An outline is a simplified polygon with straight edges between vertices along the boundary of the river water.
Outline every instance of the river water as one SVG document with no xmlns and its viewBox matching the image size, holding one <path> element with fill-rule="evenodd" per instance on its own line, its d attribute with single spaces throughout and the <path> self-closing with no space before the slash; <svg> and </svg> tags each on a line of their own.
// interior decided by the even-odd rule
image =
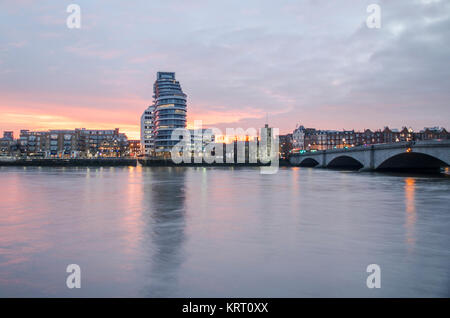
<svg viewBox="0 0 450 318">
<path fill-rule="evenodd" d="M 257 168 L 183 168 L 177 167 L 147 168 L 139 167 L 88 168 L 0 167 L 0 297 L 11 297 L 261 297 L 450 297 L 450 180 L 449 176 L 401 175 L 327 170 L 308 168 L 281 168 L 275 175 L 262 175 Z M 69 289 L 66 285 L 66 266 L 77 263 L 81 269 L 81 289 Z M 369 289 L 366 284 L 368 264 L 379 264 L 381 288 Z"/>
</svg>

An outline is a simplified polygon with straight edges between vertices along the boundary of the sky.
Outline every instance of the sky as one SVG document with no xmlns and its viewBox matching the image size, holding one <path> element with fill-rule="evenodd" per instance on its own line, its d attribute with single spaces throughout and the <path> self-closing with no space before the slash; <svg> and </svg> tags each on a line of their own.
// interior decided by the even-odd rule
<svg viewBox="0 0 450 318">
<path fill-rule="evenodd" d="M 443 126 L 450 130 L 450 1 L 446 0 L 339 0 L 225 0 L 154 0 L 150 1 L 82 0 L 61 1 L 0 0 L 0 131 L 27 129 L 33 130 L 86 128 L 95 129 L 121 128 L 131 138 L 138 138 L 140 117 L 145 108 L 152 103 L 153 85 L 158 71 L 174 71 L 188 97 L 188 122 L 191 126 L 194 120 L 202 120 L 204 127 L 262 128 L 268 116 L 270 126 L 279 128 L 281 133 L 291 133 L 297 125 L 322 129 L 369 129 L 411 127 L 416 130 L 432 126 Z M 68 29 L 66 7 L 73 2 L 81 7 L 81 29 Z M 381 7 L 381 28 L 367 28 L 367 6 L 374 3 Z"/>
</svg>

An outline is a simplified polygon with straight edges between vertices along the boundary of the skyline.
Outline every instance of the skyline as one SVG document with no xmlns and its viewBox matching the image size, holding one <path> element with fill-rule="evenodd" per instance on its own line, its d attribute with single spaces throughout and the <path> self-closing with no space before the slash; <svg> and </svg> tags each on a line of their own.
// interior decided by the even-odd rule
<svg viewBox="0 0 450 318">
<path fill-rule="evenodd" d="M 365 25 L 367 5 L 374 1 L 313 2 L 309 1 L 299 4 L 292 2 L 250 1 L 244 6 L 237 1 L 211 4 L 205 1 L 196 1 L 189 4 L 180 1 L 124 4 L 116 1 L 77 2 L 82 9 L 82 29 L 71 30 L 66 27 L 66 3 L 56 4 L 46 0 L 39 4 L 23 0 L 0 4 L 0 131 L 26 129 L 36 130 L 72 128 L 110 129 L 118 127 L 132 139 L 138 139 L 140 114 L 152 103 L 152 86 L 157 71 L 175 71 L 187 96 L 188 126 L 200 119 L 207 127 L 263 127 L 268 112 L 270 126 L 279 127 L 282 134 L 293 132 L 297 124 L 324 129 L 372 129 L 411 127 L 416 130 L 431 126 L 449 127 L 450 110 L 448 102 L 450 96 L 445 83 L 450 76 L 450 70 L 444 67 L 450 54 L 450 45 L 447 40 L 450 30 L 450 4 L 443 1 L 378 1 L 382 10 L 382 28 L 369 30 Z"/>
</svg>

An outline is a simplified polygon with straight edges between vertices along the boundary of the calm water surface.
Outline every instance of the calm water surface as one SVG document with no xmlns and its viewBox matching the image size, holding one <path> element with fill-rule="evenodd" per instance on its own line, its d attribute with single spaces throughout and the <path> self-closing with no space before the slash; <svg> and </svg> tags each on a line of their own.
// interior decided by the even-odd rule
<svg viewBox="0 0 450 318">
<path fill-rule="evenodd" d="M 362 173 L 303 168 L 284 168 L 274 175 L 261 175 L 258 169 L 204 168 L 33 168 L 0 167 L 0 296 L 39 297 L 56 296 L 107 297 L 114 296 L 137 297 L 407 297 L 450 297 L 450 181 L 448 177 L 414 176 Z M 81 289 L 67 289 L 66 284 L 66 266 L 73 263 L 81 266 Z M 381 266 L 381 289 L 367 289 L 366 284 L 366 266 L 373 263 Z"/>
</svg>

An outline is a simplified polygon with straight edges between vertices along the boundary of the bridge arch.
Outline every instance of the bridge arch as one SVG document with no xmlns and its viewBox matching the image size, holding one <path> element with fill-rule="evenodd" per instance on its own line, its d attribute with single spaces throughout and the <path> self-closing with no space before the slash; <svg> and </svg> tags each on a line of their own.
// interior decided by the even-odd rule
<svg viewBox="0 0 450 318">
<path fill-rule="evenodd" d="M 314 167 L 320 164 L 319 163 L 319 162 L 313 158 L 304 158 L 299 164 L 300 166 L 305 167 Z"/>
<path fill-rule="evenodd" d="M 353 156 L 349 155 L 338 155 L 331 159 L 327 165 L 328 168 L 343 168 L 360 169 L 364 167 L 364 164 Z"/>
<path fill-rule="evenodd" d="M 433 155 L 420 152 L 404 152 L 404 151 L 393 155 L 387 158 L 379 164 L 376 168 L 376 170 L 436 170 L 442 167 L 448 166 L 448 163 Z"/>
</svg>

